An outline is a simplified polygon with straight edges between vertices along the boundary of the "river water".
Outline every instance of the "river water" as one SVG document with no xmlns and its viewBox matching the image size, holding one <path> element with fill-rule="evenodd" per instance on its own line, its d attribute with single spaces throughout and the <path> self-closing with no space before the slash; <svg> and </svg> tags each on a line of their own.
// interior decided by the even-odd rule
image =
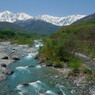
<svg viewBox="0 0 95 95">
<path fill-rule="evenodd" d="M 64 80 L 64 76 L 60 73 L 54 69 L 47 67 L 41 67 L 37 60 L 35 60 L 33 56 L 37 54 L 36 53 L 32 53 L 30 54 L 29 54 L 23 57 L 19 60 L 9 65 L 7 68 L 10 69 L 14 70 L 14 73 L 12 75 L 8 75 L 8 76 L 7 80 L 1 82 L 0 85 L 0 95 L 79 95 L 73 90 L 75 89 L 74 85 L 69 83 L 65 78 Z M 28 83 L 30 85 L 21 85 L 24 83 Z M 31 67 L 29 67 L 29 65 L 34 65 Z"/>
</svg>

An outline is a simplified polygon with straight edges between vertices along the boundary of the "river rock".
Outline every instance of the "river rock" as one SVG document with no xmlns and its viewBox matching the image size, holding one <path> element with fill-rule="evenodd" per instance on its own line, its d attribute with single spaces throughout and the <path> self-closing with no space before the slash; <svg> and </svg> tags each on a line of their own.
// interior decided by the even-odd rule
<svg viewBox="0 0 95 95">
<path fill-rule="evenodd" d="M 14 71 L 12 70 L 6 70 L 2 73 L 7 74 L 9 75 L 14 73 Z"/>
<path fill-rule="evenodd" d="M 6 56 L 1 59 L 9 59 L 8 56 Z"/>
<path fill-rule="evenodd" d="M 58 78 L 60 77 L 56 75 L 56 76 L 53 77 Z"/>
<path fill-rule="evenodd" d="M 13 57 L 13 60 L 21 60 L 19 58 L 15 57 Z"/>
<path fill-rule="evenodd" d="M 36 67 L 34 65 L 30 65 L 27 67 Z"/>
<path fill-rule="evenodd" d="M 8 66 L 4 63 L 2 63 L 1 65 L 2 67 L 6 67 Z"/>
<path fill-rule="evenodd" d="M 35 56 L 34 59 L 38 59 L 39 56 Z"/>
<path fill-rule="evenodd" d="M 4 74 L 0 74 L 0 81 L 5 80 L 7 78 Z"/>
<path fill-rule="evenodd" d="M 51 64 L 46 64 L 46 66 L 48 66 L 49 67 L 53 65 Z"/>
<path fill-rule="evenodd" d="M 26 82 L 27 83 L 23 83 L 20 85 L 28 86 L 30 84 Z"/>
<path fill-rule="evenodd" d="M 46 93 L 42 88 L 39 92 L 39 93 L 44 94 Z"/>
</svg>

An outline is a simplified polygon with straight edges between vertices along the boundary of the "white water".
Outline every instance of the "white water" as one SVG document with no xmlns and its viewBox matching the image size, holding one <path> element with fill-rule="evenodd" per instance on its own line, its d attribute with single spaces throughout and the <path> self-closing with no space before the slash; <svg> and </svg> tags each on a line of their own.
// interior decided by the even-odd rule
<svg viewBox="0 0 95 95">
<path fill-rule="evenodd" d="M 39 69 L 42 67 L 39 65 L 37 65 L 36 68 Z"/>
<path fill-rule="evenodd" d="M 26 56 L 27 59 L 35 57 L 38 53 L 38 52 L 34 53 L 29 53 L 28 56 Z"/>
<path fill-rule="evenodd" d="M 38 80 L 38 81 L 33 82 L 29 83 L 29 85 L 35 87 L 37 89 L 41 88 L 39 87 L 41 86 L 38 84 L 42 84 L 42 82 Z"/>
<path fill-rule="evenodd" d="M 64 95 L 66 95 L 64 91 L 61 89 L 64 88 L 62 89 L 66 88 L 62 85 L 57 84 L 56 87 L 58 87 L 62 93 Z"/>
<path fill-rule="evenodd" d="M 25 92 L 27 92 L 27 90 L 23 88 L 25 87 L 23 85 L 19 85 L 15 88 L 18 90 L 20 90 L 19 94 L 22 95 L 24 95 Z"/>
<path fill-rule="evenodd" d="M 44 45 L 40 42 L 41 41 L 36 40 L 34 41 L 35 45 L 34 43 L 35 47 L 35 48 L 40 49 L 38 48 Z"/>
<path fill-rule="evenodd" d="M 27 70 L 28 66 L 20 66 L 15 68 L 18 70 Z"/>
<path fill-rule="evenodd" d="M 50 95 L 48 94 L 53 95 L 57 95 L 55 93 L 49 90 L 45 92 L 47 93 L 45 94 L 47 94 Z"/>
</svg>

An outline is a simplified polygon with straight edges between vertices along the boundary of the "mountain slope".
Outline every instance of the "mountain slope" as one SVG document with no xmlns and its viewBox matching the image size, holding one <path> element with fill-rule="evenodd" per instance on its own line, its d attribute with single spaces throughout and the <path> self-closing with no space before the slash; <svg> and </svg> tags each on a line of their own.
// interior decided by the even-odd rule
<svg viewBox="0 0 95 95">
<path fill-rule="evenodd" d="M 19 21 L 14 22 L 14 24 L 18 25 L 24 29 L 30 32 L 31 33 L 37 34 L 48 35 L 53 33 L 57 31 L 60 27 L 52 24 L 50 23 L 48 23 L 44 21 L 40 20 L 36 20 L 30 19 L 31 20 Z"/>
<path fill-rule="evenodd" d="M 25 30 L 21 28 L 21 27 L 16 25 L 12 23 L 6 22 L 0 22 L 0 31 L 5 31 L 5 30 L 17 32 L 24 32 Z"/>
<path fill-rule="evenodd" d="M 90 15 L 89 15 L 73 23 L 73 24 L 82 23 L 95 23 L 95 13 Z"/>
<path fill-rule="evenodd" d="M 30 19 L 37 20 L 41 20 L 55 25 L 60 26 L 69 25 L 78 20 L 86 16 L 84 15 L 74 15 L 63 17 L 56 17 L 48 15 L 44 15 L 33 17 L 27 14 L 23 13 L 17 13 L 15 14 L 9 11 L 3 11 L 5 12 L 1 12 L 0 15 L 0 22 L 6 21 L 7 22 L 11 22 L 12 23 L 19 20 L 26 20 Z"/>
<path fill-rule="evenodd" d="M 65 17 L 56 17 L 48 15 L 40 15 L 42 16 L 38 16 L 34 18 L 37 19 L 45 21 L 53 24 L 59 26 L 63 26 L 66 25 L 64 26 L 69 25 L 78 20 L 86 16 L 84 15 L 73 15 Z"/>
</svg>

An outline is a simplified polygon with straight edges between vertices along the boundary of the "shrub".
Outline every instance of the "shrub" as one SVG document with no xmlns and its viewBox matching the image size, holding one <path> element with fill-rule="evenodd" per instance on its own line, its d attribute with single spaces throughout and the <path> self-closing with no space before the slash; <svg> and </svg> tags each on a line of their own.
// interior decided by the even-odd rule
<svg viewBox="0 0 95 95">
<path fill-rule="evenodd" d="M 79 70 L 79 69 L 81 66 L 81 60 L 75 57 L 71 58 L 71 59 L 69 63 L 69 67 L 70 67 L 74 70 Z"/>
<path fill-rule="evenodd" d="M 76 73 L 72 71 L 72 72 L 69 73 L 69 76 L 78 76 L 78 73 Z"/>
<path fill-rule="evenodd" d="M 90 69 L 86 68 L 83 70 L 83 73 L 88 74 L 92 74 L 92 71 Z"/>
<path fill-rule="evenodd" d="M 63 63 L 61 62 L 59 63 L 54 63 L 54 67 L 62 68 L 63 67 Z"/>
</svg>

